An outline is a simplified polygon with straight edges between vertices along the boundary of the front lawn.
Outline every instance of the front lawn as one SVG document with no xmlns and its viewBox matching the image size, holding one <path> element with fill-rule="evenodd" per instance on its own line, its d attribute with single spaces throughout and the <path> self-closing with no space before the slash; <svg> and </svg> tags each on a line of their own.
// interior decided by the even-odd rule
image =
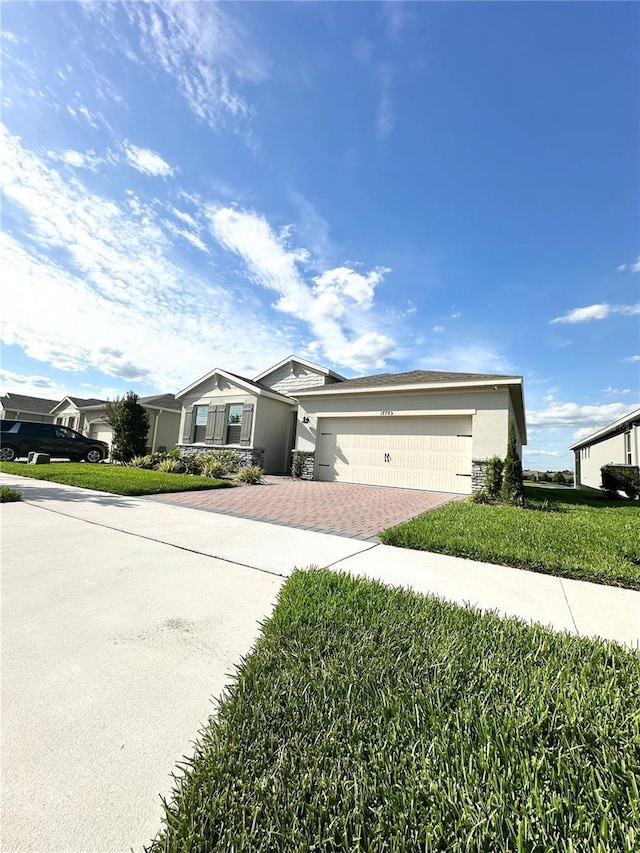
<svg viewBox="0 0 640 853">
<path fill-rule="evenodd" d="M 615 644 L 569 636 L 399 590 L 325 571 L 295 572 L 281 590 L 279 601 L 252 653 L 243 662 L 234 683 L 199 738 L 194 755 L 165 810 L 165 826 L 149 848 L 152 853 L 298 852 L 461 851 L 593 851 L 622 853 L 640 850 L 640 656 Z"/>
<path fill-rule="evenodd" d="M 129 496 L 138 496 L 152 494 L 232 487 L 231 481 L 184 474 L 177 474 L 106 464 L 73 463 L 69 462 L 34 465 L 17 462 L 0 462 L 0 473 L 10 474 L 55 482 L 100 491 Z"/>
<path fill-rule="evenodd" d="M 640 590 L 640 503 L 629 501 L 609 501 L 594 493 L 573 490 L 525 487 L 528 509 L 461 502 L 450 503 L 381 533 L 380 540 L 387 545 L 442 553 L 531 570 L 538 572 Z"/>
</svg>

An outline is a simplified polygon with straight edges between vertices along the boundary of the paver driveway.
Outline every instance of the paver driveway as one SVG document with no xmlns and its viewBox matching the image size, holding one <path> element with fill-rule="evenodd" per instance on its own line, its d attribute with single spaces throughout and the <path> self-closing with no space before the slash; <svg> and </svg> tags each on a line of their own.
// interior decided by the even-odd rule
<svg viewBox="0 0 640 853">
<path fill-rule="evenodd" d="M 264 485 L 154 496 L 156 500 L 173 504 L 322 532 L 362 539 L 373 539 L 383 529 L 397 524 L 461 496 L 446 493 L 361 485 L 295 480 L 288 477 L 266 476 Z"/>
</svg>

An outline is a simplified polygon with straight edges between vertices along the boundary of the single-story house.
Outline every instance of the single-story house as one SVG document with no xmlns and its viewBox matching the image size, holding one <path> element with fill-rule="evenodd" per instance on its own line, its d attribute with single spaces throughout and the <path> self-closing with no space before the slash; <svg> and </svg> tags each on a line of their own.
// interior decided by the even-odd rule
<svg viewBox="0 0 640 853">
<path fill-rule="evenodd" d="M 107 401 L 93 398 L 86 399 L 67 396 L 53 407 L 51 413 L 56 423 L 68 426 L 89 437 L 104 441 L 111 445 L 112 437 L 112 428 L 106 419 L 106 409 Z M 147 440 L 147 452 L 154 452 L 161 448 L 169 449 L 175 446 L 178 440 L 180 419 L 180 404 L 172 394 L 164 394 L 140 397 L 139 402 L 149 414 L 150 424 Z"/>
<path fill-rule="evenodd" d="M 52 408 L 56 405 L 58 401 L 54 400 L 12 393 L 8 393 L 0 398 L 0 417 L 4 419 L 21 419 L 39 422 L 52 423 L 54 419 L 50 413 Z"/>
<path fill-rule="evenodd" d="M 600 489 L 602 484 L 601 467 L 609 464 L 635 466 L 640 465 L 640 409 L 636 409 L 613 423 L 598 430 L 569 447 L 574 453 L 574 480 L 575 488 L 585 488 Z"/>
<path fill-rule="evenodd" d="M 232 446 L 249 462 L 263 466 L 268 473 L 285 473 L 291 469 L 291 453 L 295 448 L 303 458 L 303 478 L 310 479 L 395 486 L 467 494 L 483 485 L 486 460 L 493 455 L 506 456 L 509 420 L 515 423 L 518 452 L 526 440 L 522 377 L 430 371 L 375 375 L 349 380 L 320 365 L 292 356 L 251 379 L 217 368 L 175 395 L 183 406 L 180 447 L 186 452 L 198 452 Z"/>
<path fill-rule="evenodd" d="M 184 453 L 199 453 L 215 449 L 230 448 L 236 450 L 246 462 L 263 467 L 267 473 L 286 473 L 290 468 L 292 451 L 295 445 L 297 414 L 296 395 L 300 389 L 325 385 L 343 381 L 343 377 L 329 369 L 300 358 L 290 356 L 252 379 L 246 378 L 219 368 L 214 369 L 178 393 L 175 398 L 182 403 L 181 438 L 179 443 Z"/>
</svg>

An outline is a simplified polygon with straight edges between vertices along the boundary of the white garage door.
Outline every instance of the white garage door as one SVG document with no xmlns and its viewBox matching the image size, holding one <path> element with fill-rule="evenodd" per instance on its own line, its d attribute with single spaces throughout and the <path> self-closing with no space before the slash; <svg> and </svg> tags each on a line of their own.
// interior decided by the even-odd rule
<svg viewBox="0 0 640 853">
<path fill-rule="evenodd" d="M 104 441 L 111 445 L 112 437 L 112 429 L 109 425 L 99 422 L 91 425 L 90 433 L 90 437 L 99 440 Z"/>
<path fill-rule="evenodd" d="M 357 417 L 320 419 L 318 424 L 319 440 L 317 476 L 320 480 L 402 487 L 469 494 L 471 490 L 471 439 L 472 422 L 470 416 L 441 417 L 404 417 L 395 415 L 391 417 Z"/>
</svg>

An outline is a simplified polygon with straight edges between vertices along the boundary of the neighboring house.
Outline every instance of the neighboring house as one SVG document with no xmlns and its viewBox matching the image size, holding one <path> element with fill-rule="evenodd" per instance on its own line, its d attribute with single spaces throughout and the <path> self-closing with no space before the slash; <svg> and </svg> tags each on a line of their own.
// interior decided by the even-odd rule
<svg viewBox="0 0 640 853">
<path fill-rule="evenodd" d="M 57 404 L 58 400 L 53 400 L 17 394 L 12 393 L 8 393 L 0 398 L 0 417 L 8 419 L 21 419 L 33 421 L 49 423 L 53 422 L 53 417 L 50 413 L 51 409 Z"/>
<path fill-rule="evenodd" d="M 106 419 L 106 409 L 107 401 L 93 398 L 87 399 L 72 397 L 66 397 L 52 409 L 51 413 L 56 423 L 66 425 L 89 437 L 104 441 L 110 445 L 112 441 L 112 428 Z M 173 394 L 142 396 L 139 401 L 149 415 L 150 425 L 147 440 L 147 452 L 154 452 L 161 448 L 169 449 L 175 446 L 179 435 L 180 414 L 181 406 Z"/>
<path fill-rule="evenodd" d="M 217 368 L 179 392 L 176 397 L 182 404 L 181 438 L 180 445 L 185 452 L 204 452 L 215 449 L 234 448 L 248 463 L 260 465 L 268 473 L 284 473 L 289 470 L 295 441 L 297 404 L 294 396 L 299 389 L 342 381 L 343 377 L 324 367 L 292 356 L 251 379 Z"/>
<path fill-rule="evenodd" d="M 493 455 L 506 456 L 509 419 L 515 422 L 518 450 L 527 441 L 521 376 L 418 371 L 400 374 L 382 374 L 349 380 L 319 365 L 292 356 L 250 380 L 217 368 L 176 395 L 183 405 L 180 445 L 185 452 L 200 452 L 222 447 L 234 447 L 250 462 L 262 465 L 269 474 L 290 471 L 293 447 L 304 454 L 303 478 L 311 479 L 396 486 L 467 494 L 483 485 L 486 460 Z"/>
<path fill-rule="evenodd" d="M 610 464 L 636 466 L 640 465 L 640 409 L 637 409 L 613 423 L 598 430 L 570 447 L 574 452 L 574 480 L 575 488 L 585 488 L 600 489 L 602 484 L 601 475 L 602 466 Z"/>
</svg>

